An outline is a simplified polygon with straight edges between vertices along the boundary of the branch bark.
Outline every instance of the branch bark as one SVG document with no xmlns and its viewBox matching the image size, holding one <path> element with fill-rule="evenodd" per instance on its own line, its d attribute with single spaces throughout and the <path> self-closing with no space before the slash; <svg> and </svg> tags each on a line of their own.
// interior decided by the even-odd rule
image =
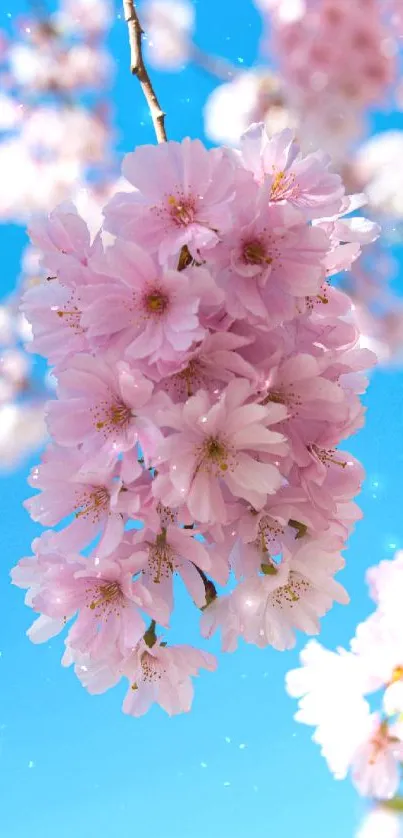
<svg viewBox="0 0 403 838">
<path fill-rule="evenodd" d="M 168 141 L 165 129 L 165 114 L 160 105 L 144 62 L 142 51 L 142 37 L 144 33 L 138 17 L 134 0 L 123 0 L 124 17 L 128 27 L 131 59 L 131 73 L 137 77 L 148 105 L 153 123 L 156 136 L 159 143 Z"/>
</svg>

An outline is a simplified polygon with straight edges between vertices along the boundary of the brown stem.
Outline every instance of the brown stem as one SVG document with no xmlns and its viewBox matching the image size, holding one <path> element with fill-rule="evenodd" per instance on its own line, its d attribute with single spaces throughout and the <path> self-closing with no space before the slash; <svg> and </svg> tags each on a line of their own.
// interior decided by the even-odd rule
<svg viewBox="0 0 403 838">
<path fill-rule="evenodd" d="M 201 610 L 203 610 L 214 601 L 217 597 L 217 592 L 214 584 L 198 566 L 194 565 L 200 576 L 204 584 L 205 589 L 206 603 Z"/>
<path fill-rule="evenodd" d="M 142 39 L 143 31 L 137 13 L 134 0 L 123 0 L 124 17 L 128 27 L 131 58 L 131 71 L 138 79 L 149 108 L 157 139 L 159 143 L 167 141 L 167 137 L 164 124 L 165 114 L 161 108 L 143 60 L 142 49 Z"/>
</svg>

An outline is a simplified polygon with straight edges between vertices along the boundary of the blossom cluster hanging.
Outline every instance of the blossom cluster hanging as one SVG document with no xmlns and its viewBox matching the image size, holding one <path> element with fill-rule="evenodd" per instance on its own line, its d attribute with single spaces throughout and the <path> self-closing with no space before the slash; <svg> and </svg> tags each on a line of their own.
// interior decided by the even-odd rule
<svg viewBox="0 0 403 838">
<path fill-rule="evenodd" d="M 220 627 L 224 651 L 234 651 L 239 637 L 251 643 L 283 650 L 294 646 L 296 630 L 317 635 L 320 619 L 335 602 L 347 603 L 347 593 L 334 576 L 345 565 L 341 553 L 359 511 L 354 501 L 364 473 L 358 461 L 335 447 L 364 423 L 360 394 L 367 387 L 363 371 L 374 363 L 372 353 L 360 347 L 348 297 L 330 285 L 330 276 L 349 267 L 365 243 L 377 237 L 377 226 L 359 217 L 345 218 L 360 202 L 360 197 L 347 198 L 339 175 L 331 173 L 327 156 L 319 152 L 302 157 L 288 130 L 270 139 L 258 123 L 243 136 L 240 153 L 221 148 L 207 150 L 198 139 L 139 147 L 123 159 L 123 175 L 134 189 L 114 196 L 104 208 L 104 226 L 94 240 L 72 204 L 62 204 L 43 222 L 31 223 L 31 241 L 41 250 L 49 281 L 26 291 L 22 307 L 33 329 L 32 349 L 48 358 L 57 380 L 57 398 L 47 404 L 47 422 L 52 441 L 29 481 L 39 493 L 25 503 L 33 519 L 50 528 L 33 542 L 34 556 L 21 560 L 13 572 L 13 583 L 28 589 L 26 602 L 40 615 L 28 633 L 34 642 L 43 642 L 69 625 L 64 658 L 91 693 L 102 692 L 125 676 L 129 684 L 123 710 L 139 716 L 156 700 L 171 714 L 191 708 L 191 676 L 217 665 L 213 655 L 187 646 L 172 646 L 165 640 L 175 602 L 175 577 L 180 577 L 201 615 L 201 634 L 207 639 Z"/>
<path fill-rule="evenodd" d="M 371 218 L 382 221 L 383 236 L 342 280 L 342 286 L 353 299 L 358 327 L 382 364 L 401 363 L 403 354 L 403 304 L 394 284 L 396 269 L 390 254 L 390 244 L 402 242 L 402 191 L 400 162 L 403 144 L 403 131 L 383 130 L 367 137 L 373 131 L 372 112 L 374 108 L 383 112 L 385 106 L 401 112 L 402 96 L 401 73 L 402 61 L 401 47 L 402 13 L 398 0 L 278 0 L 255 0 L 263 31 L 257 65 L 246 67 L 242 56 L 235 64 L 204 52 L 194 40 L 197 34 L 193 4 L 186 0 L 143 0 L 140 11 L 148 33 L 146 44 L 148 60 L 153 65 L 170 73 L 191 62 L 217 79 L 218 83 L 207 98 L 204 109 L 205 132 L 214 142 L 238 146 L 240 137 L 250 123 L 263 121 L 271 135 L 289 126 L 294 131 L 304 152 L 320 147 L 328 152 L 351 192 L 366 192 Z"/>
</svg>

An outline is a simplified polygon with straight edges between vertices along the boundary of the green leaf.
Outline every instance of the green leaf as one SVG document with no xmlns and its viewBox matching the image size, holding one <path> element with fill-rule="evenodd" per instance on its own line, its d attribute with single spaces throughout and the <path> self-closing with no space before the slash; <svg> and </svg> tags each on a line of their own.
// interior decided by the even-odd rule
<svg viewBox="0 0 403 838">
<path fill-rule="evenodd" d="M 264 575 L 276 575 L 278 572 L 278 570 L 274 565 L 270 564 L 262 563 L 261 566 L 261 570 Z"/>
<path fill-rule="evenodd" d="M 289 526 L 290 526 L 297 531 L 295 538 L 298 539 L 303 538 L 306 534 L 308 529 L 306 525 L 296 520 L 292 519 L 291 518 L 288 522 Z"/>
</svg>

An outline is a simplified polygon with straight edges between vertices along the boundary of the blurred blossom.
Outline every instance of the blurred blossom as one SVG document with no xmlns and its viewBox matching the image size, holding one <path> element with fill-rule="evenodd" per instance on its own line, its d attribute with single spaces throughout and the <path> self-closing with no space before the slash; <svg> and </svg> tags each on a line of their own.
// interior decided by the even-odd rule
<svg viewBox="0 0 403 838">
<path fill-rule="evenodd" d="M 354 171 L 358 182 L 365 191 L 372 208 L 389 216 L 403 218 L 403 173 L 401 163 L 403 155 L 403 131 L 391 130 L 374 135 L 361 145 L 353 163 Z"/>
<path fill-rule="evenodd" d="M 194 28 L 195 14 L 193 5 L 187 0 L 147 0 L 141 7 L 141 17 L 143 26 L 147 33 L 147 56 L 151 64 L 160 69 L 177 70 L 188 61 L 191 48 L 191 40 Z"/>
<path fill-rule="evenodd" d="M 21 404 L 7 403 L 0 406 L 0 471 L 14 468 L 25 457 L 45 442 L 47 434 L 42 404 Z"/>
<path fill-rule="evenodd" d="M 372 810 L 365 818 L 356 834 L 356 838 L 402 838 L 403 834 L 403 823 L 401 817 L 396 813 L 377 807 Z"/>
<path fill-rule="evenodd" d="M 88 222 L 92 235 L 97 234 L 101 221 L 100 207 L 114 192 L 117 176 L 113 153 L 109 108 L 105 99 L 112 78 L 113 62 L 104 45 L 104 39 L 113 17 L 113 3 L 108 0 L 61 0 L 61 7 L 44 15 L 34 11 L 24 20 L 18 20 L 11 39 L 0 38 L 0 58 L 3 92 L 0 96 L 0 220 L 6 223 L 20 222 L 49 213 L 53 207 L 68 198 L 75 200 Z M 10 467 L 44 441 L 46 436 L 43 415 L 44 404 L 55 384 L 50 376 L 44 377 L 24 348 L 32 339 L 32 329 L 25 316 L 19 310 L 20 291 L 44 282 L 47 277 L 35 248 L 28 246 L 22 254 L 19 288 L 0 308 L 0 393 L 1 415 L 0 467 Z"/>
<path fill-rule="evenodd" d="M 57 21 L 66 31 L 81 34 L 84 32 L 90 36 L 97 35 L 107 30 L 112 23 L 113 13 L 113 0 L 62 0 L 60 10 L 57 16 Z"/>
<path fill-rule="evenodd" d="M 206 103 L 204 111 L 206 132 L 213 141 L 238 146 L 241 135 L 251 123 L 263 121 L 269 134 L 273 134 L 287 127 L 295 127 L 296 120 L 285 106 L 280 83 L 277 77 L 266 69 L 261 68 L 240 73 L 230 82 L 217 86 L 210 95 Z"/>
</svg>

